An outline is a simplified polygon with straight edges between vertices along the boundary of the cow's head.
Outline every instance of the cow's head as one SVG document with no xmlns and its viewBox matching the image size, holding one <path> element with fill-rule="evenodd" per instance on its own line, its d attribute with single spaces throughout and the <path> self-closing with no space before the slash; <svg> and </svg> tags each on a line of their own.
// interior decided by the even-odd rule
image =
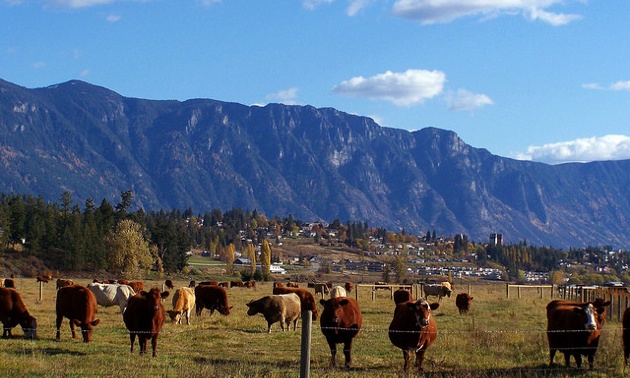
<svg viewBox="0 0 630 378">
<path fill-rule="evenodd" d="M 74 325 L 80 327 L 83 338 L 83 341 L 87 343 L 91 341 L 92 332 L 93 328 L 99 324 L 100 323 L 100 319 L 96 319 L 90 322 L 84 322 L 77 319 L 73 319 L 72 321 Z"/>
<path fill-rule="evenodd" d="M 252 316 L 258 314 L 259 310 L 259 306 L 252 300 L 248 303 L 246 303 L 246 304 L 248 308 L 247 315 Z"/>
<path fill-rule="evenodd" d="M 340 319 L 343 315 L 343 308 L 348 305 L 349 302 L 347 298 L 343 297 L 339 297 L 326 300 L 322 299 L 321 298 L 320 303 L 324 308 L 320 321 L 321 326 L 336 328 L 334 327 L 339 327 Z M 339 332 L 335 328 L 335 333 Z"/>
<path fill-rule="evenodd" d="M 596 330 L 602 326 L 605 320 L 606 307 L 611 304 L 609 300 L 605 302 L 599 299 L 594 302 L 589 302 L 586 306 L 580 307 L 576 307 L 574 310 L 580 317 L 583 321 L 584 329 L 592 331 Z"/>
<path fill-rule="evenodd" d="M 37 330 L 37 324 L 36 319 L 28 314 L 27 314 L 20 324 L 24 333 L 25 338 L 30 339 L 37 339 L 36 328 Z"/>
<path fill-rule="evenodd" d="M 167 313 L 169 316 L 172 323 L 174 324 L 179 322 L 181 318 L 183 311 L 180 311 L 168 310 Z"/>
<path fill-rule="evenodd" d="M 162 304 L 162 299 L 166 298 L 171 294 L 167 291 L 162 292 L 159 288 L 156 287 L 151 289 L 147 292 L 148 291 L 141 291 L 140 294 L 147 303 L 152 307 L 154 311 L 158 311 Z"/>
<path fill-rule="evenodd" d="M 416 327 L 423 328 L 427 327 L 430 323 L 431 317 L 432 316 L 431 311 L 436 309 L 439 307 L 439 303 L 434 303 L 430 304 L 424 299 L 422 298 L 414 303 L 410 303 L 408 309 L 413 312 L 415 317 L 416 323 Z"/>
</svg>

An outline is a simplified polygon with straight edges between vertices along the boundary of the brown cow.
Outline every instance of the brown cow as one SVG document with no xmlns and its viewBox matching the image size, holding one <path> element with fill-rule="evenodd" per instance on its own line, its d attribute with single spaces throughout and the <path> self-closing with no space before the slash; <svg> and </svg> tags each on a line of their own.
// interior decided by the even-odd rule
<svg viewBox="0 0 630 378">
<path fill-rule="evenodd" d="M 597 350 L 606 309 L 612 302 L 600 300 L 594 302 L 574 303 L 563 301 L 552 301 L 546 306 L 548 324 L 547 329 L 547 335 L 550 351 L 549 366 L 553 365 L 553 360 L 557 351 L 563 352 L 566 367 L 570 367 L 570 356 L 574 357 L 577 367 L 581 369 L 582 355 L 587 357 L 589 368 L 593 369 L 594 356 Z"/>
<path fill-rule="evenodd" d="M 273 288 L 281 287 L 285 287 L 281 282 L 277 281 L 273 283 Z"/>
<path fill-rule="evenodd" d="M 459 311 L 460 316 L 461 315 L 467 315 L 469 310 L 470 310 L 473 298 L 472 296 L 471 296 L 467 293 L 459 293 L 456 297 L 456 305 Z"/>
<path fill-rule="evenodd" d="M 70 286 L 74 285 L 75 284 L 73 280 L 69 279 L 58 278 L 56 282 L 56 288 L 57 290 L 61 288 L 61 287 Z"/>
<path fill-rule="evenodd" d="M 50 275 L 39 275 L 41 276 L 37 276 L 37 282 L 39 282 L 48 283 L 51 279 L 52 281 L 52 276 Z"/>
<path fill-rule="evenodd" d="M 131 287 L 134 291 L 135 293 L 139 293 L 144 290 L 144 283 L 141 281 L 132 281 L 127 284 L 127 285 Z"/>
<path fill-rule="evenodd" d="M 6 278 L 5 280 L 4 278 L 4 287 L 8 288 L 12 288 L 14 289 L 16 288 L 14 279 L 10 278 Z"/>
<path fill-rule="evenodd" d="M 393 293 L 393 298 L 396 305 L 403 302 L 412 301 L 413 299 L 411 292 L 402 288 L 397 290 Z"/>
<path fill-rule="evenodd" d="M 85 287 L 78 285 L 73 285 L 60 288 L 57 292 L 56 307 L 56 339 L 60 341 L 61 335 L 60 327 L 64 317 L 68 318 L 72 334 L 72 338 L 76 338 L 75 326 L 79 326 L 82 332 L 83 342 L 90 342 L 93 328 L 100 323 L 100 319 L 94 319 L 97 311 L 97 302 L 93 293 Z"/>
<path fill-rule="evenodd" d="M 289 294 L 266 296 L 255 301 L 253 300 L 246 304 L 248 308 L 247 315 L 252 316 L 261 313 L 264 317 L 268 324 L 267 332 L 270 333 L 273 322 L 279 322 L 283 331 L 290 330 L 290 325 L 293 321 L 293 329 L 296 329 L 297 322 L 300 316 L 301 312 L 300 298 L 294 293 Z"/>
<path fill-rule="evenodd" d="M 129 285 L 130 283 L 130 281 L 125 279 L 120 279 L 116 280 L 117 285 L 118 284 L 125 285 Z"/>
<path fill-rule="evenodd" d="M 188 285 L 189 288 L 193 288 L 197 285 L 196 284 L 195 280 L 191 280 L 189 283 L 189 287 Z"/>
<path fill-rule="evenodd" d="M 172 301 L 173 306 L 173 310 L 169 310 L 168 313 L 170 317 L 172 323 L 181 324 L 182 315 L 185 315 L 187 324 L 190 325 L 190 315 L 195 304 L 195 294 L 192 288 L 181 287 L 175 291 Z"/>
<path fill-rule="evenodd" d="M 622 338 L 624 354 L 624 367 L 627 366 L 628 359 L 630 356 L 630 308 L 627 308 L 624 312 L 622 320 L 622 327 L 623 329 L 622 334 Z"/>
<path fill-rule="evenodd" d="M 243 287 L 244 285 L 245 284 L 241 281 L 231 281 L 230 283 L 230 287 Z"/>
<path fill-rule="evenodd" d="M 225 288 L 229 288 L 230 283 L 228 282 L 220 282 L 219 281 L 218 286 Z"/>
<path fill-rule="evenodd" d="M 423 297 L 417 301 L 409 301 L 397 304 L 392 321 L 389 327 L 389 338 L 393 345 L 402 349 L 404 360 L 404 369 L 405 373 L 409 373 L 411 355 L 414 350 L 416 354 L 416 365 L 419 372 L 422 371 L 422 366 L 425 352 L 435 340 L 437 336 L 437 326 L 431 312 L 439 307 L 439 303 L 435 303 L 429 304 Z"/>
<path fill-rule="evenodd" d="M 346 288 L 347 293 L 350 293 L 352 291 L 353 287 L 353 283 L 348 281 L 344 285 L 345 290 Z"/>
<path fill-rule="evenodd" d="M 219 282 L 215 280 L 210 280 L 212 281 L 203 281 L 198 284 L 199 285 L 207 285 L 218 286 L 219 284 Z"/>
<path fill-rule="evenodd" d="M 249 288 L 255 288 L 256 286 L 256 282 L 254 281 L 247 281 L 243 283 L 244 287 Z"/>
<path fill-rule="evenodd" d="M 322 299 L 329 293 L 329 289 L 326 283 L 315 283 L 314 286 L 315 295 L 319 294 L 317 293 L 321 294 Z"/>
<path fill-rule="evenodd" d="M 299 283 L 297 282 L 287 282 L 286 287 L 300 288 L 299 287 Z"/>
<path fill-rule="evenodd" d="M 166 288 L 171 289 L 171 290 L 174 289 L 174 285 L 172 281 L 173 280 L 167 279 L 166 279 L 164 284 Z"/>
<path fill-rule="evenodd" d="M 147 341 L 151 339 L 153 357 L 157 357 L 157 342 L 160 331 L 165 321 L 166 314 L 162 303 L 162 299 L 168 297 L 169 291 L 161 292 L 160 288 L 152 288 L 149 292 L 143 291 L 131 297 L 126 310 L 123 315 L 123 319 L 126 326 L 130 333 L 131 353 L 133 353 L 136 336 L 137 335 L 140 349 L 140 354 L 145 354 L 147 350 Z"/>
<path fill-rule="evenodd" d="M 349 368 L 351 364 L 351 354 L 353 338 L 359 333 L 362 325 L 362 315 L 357 301 L 351 298 L 343 297 L 338 297 L 327 300 L 322 299 L 320 302 L 324 308 L 320 320 L 320 326 L 323 334 L 326 338 L 331 351 L 331 358 L 330 363 L 332 367 L 336 367 L 336 356 L 337 348 L 336 344 L 340 343 L 344 344 L 345 367 Z"/>
<path fill-rule="evenodd" d="M 0 321 L 3 325 L 3 338 L 7 338 L 12 337 L 12 329 L 19 324 L 21 326 L 26 338 L 35 339 L 37 338 L 36 331 L 37 326 L 36 319 L 30 315 L 19 293 L 14 289 L 0 287 Z"/>
<path fill-rule="evenodd" d="M 199 285 L 195 287 L 196 315 L 200 317 L 204 308 L 210 310 L 211 315 L 216 311 L 225 316 L 229 315 L 230 311 L 232 307 L 228 305 L 228 298 L 226 290 L 222 287 L 211 285 Z"/>
<path fill-rule="evenodd" d="M 316 320 L 318 316 L 318 311 L 316 303 L 313 294 L 306 289 L 300 288 L 279 287 L 272 290 L 274 295 L 294 293 L 300 297 L 302 311 L 308 310 L 312 310 L 312 320 Z"/>
</svg>

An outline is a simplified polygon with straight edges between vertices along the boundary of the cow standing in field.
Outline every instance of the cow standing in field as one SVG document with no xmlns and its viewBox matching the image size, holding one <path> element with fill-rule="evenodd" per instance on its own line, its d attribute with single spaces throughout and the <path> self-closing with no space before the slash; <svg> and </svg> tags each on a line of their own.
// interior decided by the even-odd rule
<svg viewBox="0 0 630 378">
<path fill-rule="evenodd" d="M 136 294 L 134 290 L 129 285 L 111 284 L 107 284 L 91 283 L 86 286 L 95 296 L 98 305 L 105 307 L 109 307 L 119 305 L 121 314 L 123 314 L 128 304 L 129 298 Z"/>
<path fill-rule="evenodd" d="M 58 278 L 56 282 L 56 288 L 57 290 L 61 288 L 61 287 L 70 286 L 75 284 L 73 280 L 69 279 Z"/>
<path fill-rule="evenodd" d="M 550 302 L 546 307 L 548 325 L 547 330 L 547 335 L 550 351 L 549 366 L 553 365 L 553 360 L 557 351 L 563 353 L 566 367 L 570 367 L 570 356 L 574 357 L 577 367 L 581 369 L 582 355 L 587 357 L 589 368 L 593 369 L 594 356 L 597 350 L 602 327 L 604 323 L 606 308 L 612 302 L 599 299 L 593 302 L 575 303 L 555 300 Z"/>
<path fill-rule="evenodd" d="M 229 315 L 230 311 L 232 307 L 228 305 L 228 298 L 226 290 L 222 287 L 211 285 L 197 285 L 194 290 L 196 299 L 195 298 L 196 315 L 200 317 L 204 308 L 210 310 L 211 315 L 216 311 L 225 316 Z"/>
<path fill-rule="evenodd" d="M 427 300 L 429 296 L 438 296 L 438 302 L 442 300 L 442 298 L 446 296 L 451 297 L 452 290 L 448 287 L 440 284 L 425 284 L 422 286 L 424 291 L 425 297 Z"/>
<path fill-rule="evenodd" d="M 348 296 L 347 295 L 345 288 L 341 286 L 336 286 L 332 288 L 330 292 L 331 298 L 344 297 Z"/>
<path fill-rule="evenodd" d="M 320 320 L 320 325 L 323 335 L 325 336 L 331 351 L 331 358 L 330 365 L 335 368 L 336 364 L 337 343 L 344 343 L 345 368 L 349 368 L 351 364 L 351 357 L 352 343 L 354 338 L 360 331 L 362 324 L 362 315 L 357 301 L 351 298 L 342 297 L 338 297 L 327 300 L 320 300 L 320 304 L 324 307 Z"/>
<path fill-rule="evenodd" d="M 352 284 L 354 283 L 347 281 L 344 285 L 345 290 L 346 288 L 347 293 L 351 293 L 354 285 Z"/>
<path fill-rule="evenodd" d="M 144 290 L 144 283 L 141 281 L 132 281 L 127 284 L 127 285 L 131 287 L 135 293 L 138 293 Z"/>
<path fill-rule="evenodd" d="M 37 276 L 37 280 L 38 284 L 39 282 L 48 283 L 51 279 L 52 281 L 52 276 L 50 275 L 39 275 L 41 276 Z"/>
<path fill-rule="evenodd" d="M 315 283 L 314 285 L 314 289 L 315 295 L 320 294 L 321 294 L 321 298 L 323 299 L 325 295 L 328 295 L 329 291 L 329 289 L 326 283 Z"/>
<path fill-rule="evenodd" d="M 459 293 L 456 297 L 456 305 L 459 311 L 460 316 L 461 315 L 467 315 L 471 307 L 473 297 L 471 296 L 467 293 Z"/>
<path fill-rule="evenodd" d="M 140 349 L 140 354 L 145 354 L 147 350 L 147 340 L 151 340 L 153 357 L 157 357 L 157 345 L 158 337 L 166 317 L 165 310 L 162 304 L 162 299 L 168 297 L 169 291 L 162 292 L 159 288 L 153 288 L 147 292 L 143 291 L 131 297 L 126 310 L 123 315 L 123 319 L 126 326 L 130 333 L 131 353 L 133 353 L 136 336 L 137 335 Z"/>
<path fill-rule="evenodd" d="M 64 317 L 68 318 L 72 335 L 72 338 L 76 338 L 75 326 L 79 326 L 81 330 L 84 342 L 90 342 L 93 328 L 100 323 L 100 319 L 94 319 L 97 312 L 97 304 L 96 299 L 93 293 L 85 287 L 78 285 L 61 287 L 57 292 L 56 307 L 56 340 L 60 340 L 61 336 L 60 326 Z"/>
<path fill-rule="evenodd" d="M 0 287 L 0 321 L 3 325 L 3 338 L 8 338 L 12 337 L 12 329 L 19 324 L 23 330 L 25 338 L 36 339 L 37 337 L 36 333 L 37 325 L 36 319 L 29 313 L 20 295 L 15 289 Z"/>
<path fill-rule="evenodd" d="M 174 289 L 174 285 L 172 281 L 173 280 L 167 279 L 166 279 L 164 284 L 166 288 L 171 290 Z"/>
<path fill-rule="evenodd" d="M 282 331 L 290 330 L 290 325 L 293 321 L 293 328 L 295 331 L 301 312 L 300 298 L 294 293 L 289 294 L 266 296 L 254 301 L 253 300 L 246 304 L 248 308 L 247 315 L 252 316 L 261 313 L 264 317 L 268 324 L 267 332 L 270 333 L 273 322 L 280 322 Z"/>
<path fill-rule="evenodd" d="M 434 303 L 430 304 L 422 298 L 417 301 L 408 301 L 397 304 L 395 310 L 393 319 L 389 327 L 389 338 L 393 345 L 401 349 L 403 353 L 404 361 L 404 368 L 405 374 L 409 372 L 411 353 L 416 352 L 416 365 L 419 373 L 422 371 L 422 365 L 426 351 L 435 340 L 437 336 L 437 326 L 431 311 L 439 308 L 439 303 Z"/>
<path fill-rule="evenodd" d="M 15 289 L 16 288 L 14 279 L 12 278 L 5 278 L 4 281 L 3 286 L 7 288 L 11 288 Z"/>
<path fill-rule="evenodd" d="M 182 315 L 185 315 L 187 325 L 190 325 L 190 316 L 196 300 L 194 290 L 190 288 L 183 287 L 176 290 L 172 298 L 173 310 L 169 310 L 168 313 L 172 323 L 181 324 Z"/>
<path fill-rule="evenodd" d="M 316 303 L 314 297 L 312 293 L 306 289 L 298 288 L 279 287 L 272 290 L 274 295 L 294 293 L 300 297 L 301 307 L 302 311 L 308 310 L 312 310 L 312 320 L 316 320 L 318 316 L 318 311 Z"/>
</svg>

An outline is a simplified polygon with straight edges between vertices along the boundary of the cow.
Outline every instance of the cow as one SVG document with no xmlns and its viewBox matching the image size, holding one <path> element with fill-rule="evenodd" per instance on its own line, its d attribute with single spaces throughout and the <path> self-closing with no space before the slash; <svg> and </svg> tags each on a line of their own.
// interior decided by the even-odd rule
<svg viewBox="0 0 630 378">
<path fill-rule="evenodd" d="M 295 288 L 299 288 L 299 284 L 296 282 L 287 282 L 287 285 L 285 286 Z"/>
<path fill-rule="evenodd" d="M 624 312 L 622 320 L 622 327 L 623 329 L 622 334 L 622 338 L 624 358 L 624 370 L 627 365 L 628 359 L 630 355 L 630 308 L 627 308 Z"/>
<path fill-rule="evenodd" d="M 331 298 L 344 297 L 348 296 L 347 295 L 345 288 L 341 286 L 336 286 L 331 289 L 330 294 Z"/>
<path fill-rule="evenodd" d="M 277 281 L 273 283 L 273 287 L 274 289 L 278 287 L 285 287 L 281 282 Z"/>
<path fill-rule="evenodd" d="M 52 276 L 50 275 L 40 275 L 36 278 L 38 283 L 39 282 L 48 283 L 51 279 L 52 281 Z"/>
<path fill-rule="evenodd" d="M 424 291 L 425 297 L 427 300 L 429 296 L 438 296 L 438 302 L 442 300 L 442 298 L 446 296 L 451 297 L 452 290 L 449 288 L 440 284 L 425 284 L 422 286 Z"/>
<path fill-rule="evenodd" d="M 326 294 L 327 296 L 329 292 L 329 289 L 326 283 L 315 283 L 314 286 L 315 295 L 320 294 L 321 294 L 322 300 Z"/>
<path fill-rule="evenodd" d="M 109 307 L 118 305 L 120 308 L 120 313 L 123 314 L 128 304 L 129 298 L 137 293 L 128 285 L 110 284 L 88 283 L 87 287 L 95 296 L 98 305 L 105 307 Z"/>
<path fill-rule="evenodd" d="M 94 294 L 88 289 L 80 285 L 73 285 L 60 288 L 57 292 L 56 305 L 56 340 L 61 340 L 61 333 L 60 329 L 62 321 L 64 317 L 68 318 L 73 339 L 76 338 L 75 326 L 79 326 L 81 330 L 84 342 L 90 342 L 93 328 L 100 323 L 100 319 L 94 319 L 97 312 L 97 303 Z"/>
<path fill-rule="evenodd" d="M 348 293 L 352 292 L 353 287 L 353 283 L 348 281 L 344 285 L 344 287 Z"/>
<path fill-rule="evenodd" d="M 397 290 L 393 293 L 393 298 L 396 305 L 404 302 L 411 301 L 413 300 L 411 292 L 402 288 Z"/>
<path fill-rule="evenodd" d="M 546 307 L 547 317 L 547 335 L 550 352 L 549 365 L 552 366 L 554 357 L 557 351 L 563 353 L 566 367 L 570 367 L 570 356 L 574 357 L 577 367 L 581 369 L 582 355 L 587 357 L 589 368 L 593 369 L 594 356 L 597 350 L 607 306 L 612 302 L 600 300 L 591 302 L 575 303 L 555 300 L 550 302 Z"/>
<path fill-rule="evenodd" d="M 1 279 L 0 277 L 0 287 L 4 287 L 5 285 L 5 279 Z"/>
<path fill-rule="evenodd" d="M 472 296 L 471 296 L 467 293 L 459 293 L 456 297 L 456 305 L 459 311 L 460 316 L 461 315 L 467 315 L 469 310 L 470 310 L 473 298 Z"/>
<path fill-rule="evenodd" d="M 172 299 L 173 309 L 168 311 L 168 314 L 170 318 L 172 323 L 181 324 L 182 315 L 185 315 L 187 324 L 190 325 L 190 317 L 192 310 L 195 305 L 195 296 L 194 289 L 185 287 L 181 287 L 175 291 Z"/>
<path fill-rule="evenodd" d="M 173 280 L 167 279 L 166 278 L 164 285 L 166 288 L 171 290 L 174 289 L 174 285 L 172 281 Z"/>
<path fill-rule="evenodd" d="M 220 282 L 219 281 L 218 286 L 225 288 L 229 288 L 229 284 L 231 283 L 227 282 Z"/>
<path fill-rule="evenodd" d="M 138 293 L 144 290 L 144 283 L 141 281 L 132 281 L 127 284 L 127 285 L 131 287 L 135 293 Z"/>
<path fill-rule="evenodd" d="M 316 303 L 314 297 L 312 293 L 306 289 L 300 288 L 294 288 L 280 287 L 278 288 L 274 288 L 272 293 L 275 295 L 284 294 L 295 293 L 300 297 L 301 309 L 303 311 L 308 310 L 312 311 L 312 320 L 316 320 L 318 316 L 318 311 Z"/>
<path fill-rule="evenodd" d="M 74 281 L 70 279 L 68 279 L 58 278 L 56 281 L 56 288 L 57 290 L 61 288 L 62 287 L 74 285 Z"/>
<path fill-rule="evenodd" d="M 268 324 L 267 332 L 271 334 L 271 328 L 273 323 L 279 322 L 283 331 L 290 330 L 291 321 L 293 324 L 293 329 L 296 330 L 297 322 L 300 316 L 301 312 L 300 298 L 294 293 L 287 294 L 266 296 L 254 301 L 253 300 L 246 304 L 248 308 L 247 315 L 252 316 L 261 313 L 264 317 Z"/>
<path fill-rule="evenodd" d="M 145 354 L 147 350 L 147 341 L 151 339 L 153 357 L 157 357 L 157 342 L 160 331 L 165 321 L 166 314 L 161 300 L 169 296 L 169 291 L 162 292 L 159 288 L 152 288 L 148 292 L 142 291 L 130 298 L 127 308 L 123 315 L 123 320 L 130 333 L 131 354 L 133 353 L 136 336 L 137 336 L 140 350 L 140 354 Z"/>
<path fill-rule="evenodd" d="M 330 366 L 336 367 L 336 356 L 337 348 L 336 344 L 344 343 L 345 368 L 349 368 L 351 364 L 351 358 L 352 342 L 354 338 L 360 331 L 362 324 L 362 315 L 357 301 L 351 298 L 343 297 L 339 297 L 326 300 L 320 300 L 320 304 L 324 307 L 320 319 L 320 326 L 323 334 L 327 341 L 331 351 L 331 355 Z"/>
<path fill-rule="evenodd" d="M 222 287 L 211 285 L 197 285 L 194 290 L 196 299 L 195 300 L 196 315 L 200 317 L 204 308 L 209 309 L 211 315 L 216 311 L 225 316 L 229 315 L 230 311 L 232 307 L 228 305 L 228 298 L 226 290 Z"/>
<path fill-rule="evenodd" d="M 199 282 L 198 286 L 199 285 L 205 285 L 218 286 L 219 284 L 219 282 L 215 280 L 210 280 L 212 281 L 205 281 Z"/>
<path fill-rule="evenodd" d="M 241 281 L 231 281 L 230 283 L 230 287 L 243 287 L 244 285 L 245 284 Z"/>
<path fill-rule="evenodd" d="M 0 287 L 0 321 L 3 325 L 3 338 L 8 338 L 12 337 L 12 329 L 19 324 L 23 331 L 25 339 L 36 339 L 37 337 L 36 333 L 37 325 L 36 319 L 29 313 L 20 295 L 15 289 Z"/>
<path fill-rule="evenodd" d="M 189 286 L 187 287 L 191 288 L 195 288 L 196 284 L 195 280 L 191 280 L 189 283 Z"/>
<path fill-rule="evenodd" d="M 125 279 L 117 279 L 115 283 L 123 285 L 129 285 L 130 283 L 130 281 Z"/>
<path fill-rule="evenodd" d="M 7 278 L 5 279 L 4 280 L 4 287 L 8 288 L 12 288 L 14 289 L 16 288 L 14 279 L 12 278 Z"/>
<path fill-rule="evenodd" d="M 431 311 L 439 308 L 439 303 L 429 303 L 426 299 L 421 298 L 417 301 L 408 301 L 397 304 L 394 313 L 393 319 L 389 327 L 389 338 L 393 345 L 401 349 L 403 353 L 404 361 L 404 369 L 405 373 L 409 373 L 411 355 L 414 350 L 416 354 L 416 365 L 419 373 L 423 370 L 422 365 L 426 351 L 435 340 L 437 336 L 437 326 Z"/>
<path fill-rule="evenodd" d="M 243 283 L 244 287 L 249 288 L 255 288 L 256 286 L 256 282 L 254 281 L 246 281 Z"/>
</svg>

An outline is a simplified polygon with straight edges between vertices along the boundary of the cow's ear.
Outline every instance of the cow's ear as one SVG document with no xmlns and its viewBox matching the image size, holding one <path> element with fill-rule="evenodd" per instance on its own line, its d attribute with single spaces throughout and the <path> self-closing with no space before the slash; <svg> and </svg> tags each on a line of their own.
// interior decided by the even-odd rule
<svg viewBox="0 0 630 378">
<path fill-rule="evenodd" d="M 471 302 L 474 298 L 475 297 L 470 297 Z"/>
<path fill-rule="evenodd" d="M 434 303 L 430 304 L 431 311 L 432 310 L 437 310 L 435 309 L 439 308 L 440 304 L 436 302 L 437 303 Z"/>
<path fill-rule="evenodd" d="M 100 319 L 96 319 L 90 323 L 92 326 L 96 326 L 100 323 Z"/>
<path fill-rule="evenodd" d="M 75 326 L 79 326 L 80 327 L 82 323 L 77 319 L 72 319 L 71 321 Z"/>
<path fill-rule="evenodd" d="M 171 294 L 167 291 L 161 293 L 161 298 L 166 298 Z"/>
<path fill-rule="evenodd" d="M 338 302 L 341 306 L 345 306 L 350 302 L 346 299 L 342 299 L 344 300 L 341 300 Z"/>
<path fill-rule="evenodd" d="M 321 305 L 325 307 L 327 300 L 321 299 L 320 302 Z"/>
<path fill-rule="evenodd" d="M 251 307 L 251 305 L 253 301 L 254 300 L 250 300 L 250 302 L 246 303 L 247 308 L 248 307 Z"/>
</svg>

